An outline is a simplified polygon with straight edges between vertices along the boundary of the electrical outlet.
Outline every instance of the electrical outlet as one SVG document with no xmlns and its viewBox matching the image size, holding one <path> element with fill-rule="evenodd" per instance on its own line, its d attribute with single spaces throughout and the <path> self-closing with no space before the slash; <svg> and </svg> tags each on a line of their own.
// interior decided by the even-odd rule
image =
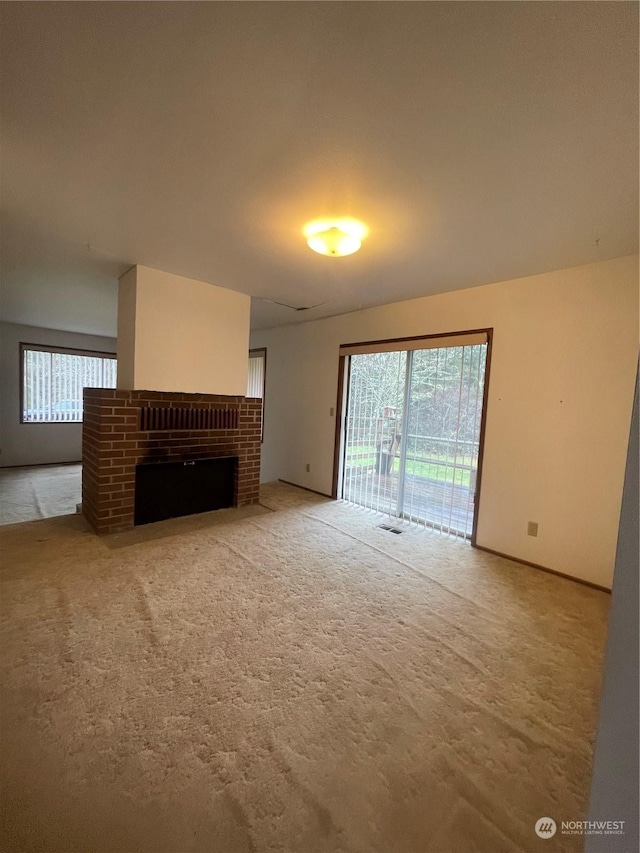
<svg viewBox="0 0 640 853">
<path fill-rule="evenodd" d="M 538 533 L 538 523 L 530 521 L 527 527 L 527 534 L 533 537 L 537 537 Z"/>
<path fill-rule="evenodd" d="M 305 467 L 306 472 L 309 473 L 310 473 L 310 465 L 308 462 Z"/>
<path fill-rule="evenodd" d="M 331 407 L 330 410 L 330 416 L 333 417 L 334 415 L 334 407 Z"/>
</svg>

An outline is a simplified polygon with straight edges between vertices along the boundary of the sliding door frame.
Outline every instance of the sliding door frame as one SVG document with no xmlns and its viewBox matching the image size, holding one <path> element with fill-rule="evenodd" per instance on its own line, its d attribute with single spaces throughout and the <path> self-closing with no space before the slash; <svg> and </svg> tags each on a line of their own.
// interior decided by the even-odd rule
<svg viewBox="0 0 640 853">
<path fill-rule="evenodd" d="M 472 528 L 471 543 L 472 547 L 476 546 L 477 533 L 479 514 L 481 489 L 483 468 L 486 424 L 490 375 L 493 334 L 493 328 L 485 330 L 487 334 L 487 349 L 485 365 L 485 374 L 480 427 L 479 440 L 478 462 L 476 488 L 474 498 L 474 515 Z"/>
<path fill-rule="evenodd" d="M 335 413 L 335 428 L 333 473 L 331 495 L 332 499 L 337 499 L 339 492 L 339 484 L 342 478 L 342 462 L 344 454 L 345 431 L 344 429 L 346 412 L 348 408 L 347 401 L 351 375 L 351 356 L 339 356 L 337 399 Z"/>
<path fill-rule="evenodd" d="M 411 350 L 411 343 L 435 339 L 484 333 L 487 337 L 487 346 L 479 440 L 478 461 L 474 502 L 474 515 L 470 543 L 474 548 L 476 544 L 481 492 L 489 389 L 493 334 L 493 328 L 485 328 L 399 338 L 354 342 L 340 345 L 344 347 L 359 346 L 374 346 L 384 344 L 399 344 L 398 351 Z M 341 496 L 340 483 L 342 472 L 342 460 L 344 448 L 344 426 L 346 413 L 348 409 L 348 398 L 350 383 L 351 356 L 341 355 L 339 359 L 335 429 L 332 498 L 337 499 Z"/>
</svg>

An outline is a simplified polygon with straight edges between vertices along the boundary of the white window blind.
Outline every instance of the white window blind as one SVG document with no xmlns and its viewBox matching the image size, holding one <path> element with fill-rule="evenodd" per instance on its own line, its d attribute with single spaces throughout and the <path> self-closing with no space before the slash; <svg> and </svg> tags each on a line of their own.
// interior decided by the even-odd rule
<svg viewBox="0 0 640 853">
<path fill-rule="evenodd" d="M 117 362 L 115 355 L 22 344 L 22 422 L 29 423 L 81 422 L 83 413 L 83 387 L 116 388 Z"/>
<path fill-rule="evenodd" d="M 254 353 L 250 352 L 249 363 L 247 397 L 263 399 L 264 395 L 265 373 L 265 362 L 266 360 L 264 351 Z"/>
</svg>

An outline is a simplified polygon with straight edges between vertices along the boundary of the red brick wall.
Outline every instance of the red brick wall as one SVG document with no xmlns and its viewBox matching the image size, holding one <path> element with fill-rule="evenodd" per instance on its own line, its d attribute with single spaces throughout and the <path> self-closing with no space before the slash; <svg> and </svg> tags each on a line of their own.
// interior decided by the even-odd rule
<svg viewBox="0 0 640 853">
<path fill-rule="evenodd" d="M 82 512 L 97 533 L 111 533 L 134 527 L 135 465 L 148 462 L 238 456 L 238 465 L 234 503 L 238 506 L 258 503 L 261 442 L 261 400 L 227 396 L 85 388 L 82 451 Z M 238 429 L 140 430 L 140 409 L 147 406 L 187 409 L 235 409 L 238 413 Z"/>
</svg>

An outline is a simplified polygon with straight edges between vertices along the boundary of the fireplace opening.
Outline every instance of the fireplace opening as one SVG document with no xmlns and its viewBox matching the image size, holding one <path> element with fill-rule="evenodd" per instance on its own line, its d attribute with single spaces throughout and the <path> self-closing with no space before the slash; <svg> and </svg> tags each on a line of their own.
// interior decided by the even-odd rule
<svg viewBox="0 0 640 853">
<path fill-rule="evenodd" d="M 233 506 L 238 463 L 238 457 L 220 457 L 217 458 L 142 464 L 135 466 L 135 478 L 134 525 L 141 525 L 172 518 L 205 512 Z"/>
</svg>

